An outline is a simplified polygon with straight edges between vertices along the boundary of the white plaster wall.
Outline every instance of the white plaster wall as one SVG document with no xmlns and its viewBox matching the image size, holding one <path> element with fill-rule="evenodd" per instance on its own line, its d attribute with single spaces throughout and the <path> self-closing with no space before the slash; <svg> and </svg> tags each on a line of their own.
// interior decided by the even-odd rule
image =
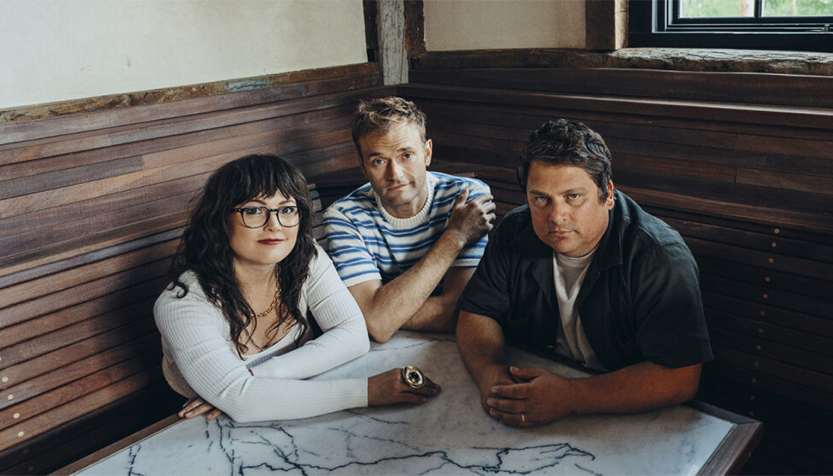
<svg viewBox="0 0 833 476">
<path fill-rule="evenodd" d="M 65 100 L 248 77 L 314 68 L 367 62 L 362 0 L 0 0 L 0 109 Z"/>
<path fill-rule="evenodd" d="M 585 20 L 585 0 L 424 0 L 425 35 L 426 49 L 432 51 L 527 48 L 584 48 L 586 43 Z"/>
</svg>

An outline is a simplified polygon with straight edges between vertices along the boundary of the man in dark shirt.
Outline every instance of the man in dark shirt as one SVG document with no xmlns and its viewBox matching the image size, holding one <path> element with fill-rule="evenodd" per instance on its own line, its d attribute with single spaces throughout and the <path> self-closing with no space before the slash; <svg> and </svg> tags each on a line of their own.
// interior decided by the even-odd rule
<svg viewBox="0 0 833 476">
<path fill-rule="evenodd" d="M 696 395 L 702 363 L 713 359 L 703 313 L 696 262 L 679 234 L 616 189 L 611 180 L 610 153 L 602 138 L 584 124 L 563 120 L 549 122 L 533 133 L 521 154 L 518 176 L 529 203 L 507 215 L 489 242 L 482 261 L 460 299 L 461 311 L 457 327 L 457 341 L 464 363 L 480 389 L 483 408 L 495 419 L 512 426 L 532 426 L 545 424 L 570 414 L 634 413 L 682 403 Z M 504 343 L 564 356 L 602 373 L 583 379 L 567 379 L 540 368 L 516 368 L 505 360 Z"/>
</svg>

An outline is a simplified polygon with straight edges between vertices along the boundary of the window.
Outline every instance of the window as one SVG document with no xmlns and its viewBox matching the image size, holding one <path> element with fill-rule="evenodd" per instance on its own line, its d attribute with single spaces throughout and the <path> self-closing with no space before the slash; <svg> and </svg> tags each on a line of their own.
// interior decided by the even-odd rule
<svg viewBox="0 0 833 476">
<path fill-rule="evenodd" d="M 833 51 L 833 0 L 631 0 L 629 46 L 649 46 L 766 49 L 774 50 Z"/>
</svg>

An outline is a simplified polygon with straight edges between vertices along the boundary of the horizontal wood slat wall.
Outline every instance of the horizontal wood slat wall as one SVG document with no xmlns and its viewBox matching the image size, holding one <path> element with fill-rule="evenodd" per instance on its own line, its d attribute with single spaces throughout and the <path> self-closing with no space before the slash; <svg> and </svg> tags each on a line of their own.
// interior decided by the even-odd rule
<svg viewBox="0 0 833 476">
<path fill-rule="evenodd" d="M 436 168 L 472 170 L 492 187 L 500 215 L 525 202 L 513 177 L 518 154 L 530 133 L 547 120 L 563 117 L 580 120 L 603 135 L 613 154 L 614 183 L 650 212 L 664 219 L 683 235 L 700 264 L 702 289 L 716 360 L 706 367 L 700 398 L 765 422 L 764 440 L 746 469 L 753 473 L 832 473 L 833 465 L 827 450 L 833 442 L 830 426 L 833 415 L 833 207 L 833 77 L 742 73 L 683 72 L 648 70 L 554 68 L 550 69 L 412 70 L 410 84 L 399 86 L 400 94 L 416 102 L 428 115 Z"/>
<path fill-rule="evenodd" d="M 160 338 L 153 322 L 152 304 L 167 281 L 165 277 L 192 200 L 212 171 L 225 163 L 248 153 L 273 153 L 284 156 L 310 175 L 356 165 L 349 127 L 350 116 L 359 99 L 391 94 L 395 90 L 382 86 L 376 67 L 347 68 L 341 77 L 308 80 L 251 91 L 151 105 L 115 109 L 0 125 L 0 382 L 0 472 L 18 474 L 49 472 L 173 412 L 175 399 L 161 377 Z M 321 219 L 317 215 L 315 233 L 321 237 Z M 322 205 L 313 188 L 314 205 L 318 211 Z"/>
</svg>

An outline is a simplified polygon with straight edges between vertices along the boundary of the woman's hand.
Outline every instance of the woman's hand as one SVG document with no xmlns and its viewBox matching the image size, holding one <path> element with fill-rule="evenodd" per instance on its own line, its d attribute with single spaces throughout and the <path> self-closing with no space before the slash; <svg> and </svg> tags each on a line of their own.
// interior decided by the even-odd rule
<svg viewBox="0 0 833 476">
<path fill-rule="evenodd" d="M 207 413 L 206 420 L 210 421 L 217 418 L 224 413 L 220 410 L 215 408 L 200 397 L 193 397 L 186 402 L 178 414 L 179 417 L 189 419 Z"/>
<path fill-rule="evenodd" d="M 423 403 L 427 402 L 428 398 L 435 396 L 440 392 L 441 387 L 425 376 L 426 381 L 424 386 L 418 389 L 414 389 L 404 382 L 401 373 L 401 369 L 396 368 L 368 378 L 368 406 L 379 406 L 400 403 Z"/>
</svg>

